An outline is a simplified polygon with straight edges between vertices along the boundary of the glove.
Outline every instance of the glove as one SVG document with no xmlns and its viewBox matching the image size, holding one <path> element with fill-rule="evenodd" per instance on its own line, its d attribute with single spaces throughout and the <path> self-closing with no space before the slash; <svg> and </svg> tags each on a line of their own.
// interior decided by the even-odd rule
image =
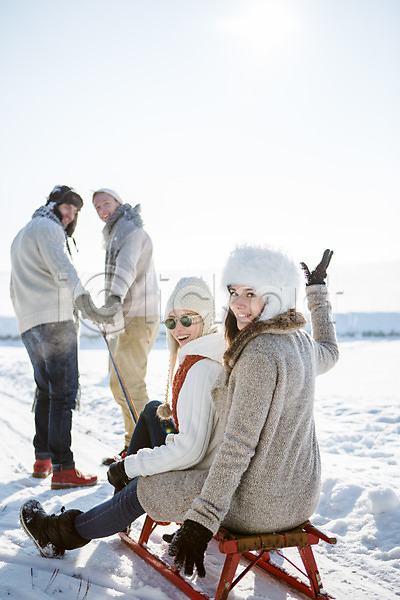
<svg viewBox="0 0 400 600">
<path fill-rule="evenodd" d="M 75 305 L 78 310 L 82 312 L 82 317 L 90 320 L 95 321 L 102 322 L 103 319 L 101 314 L 93 302 L 89 293 L 85 292 L 75 298 Z"/>
<path fill-rule="evenodd" d="M 107 473 L 107 477 L 109 482 L 115 489 L 115 493 L 117 493 L 123 489 L 130 481 L 125 471 L 124 464 L 124 460 L 112 463 L 109 468 Z"/>
<path fill-rule="evenodd" d="M 326 271 L 329 265 L 331 258 L 333 254 L 333 251 L 326 249 L 320 262 L 316 268 L 310 273 L 308 266 L 303 262 L 300 263 L 300 265 L 303 270 L 305 274 L 306 280 L 306 286 L 314 285 L 319 284 L 325 285 L 325 280 L 327 276 Z"/>
<path fill-rule="evenodd" d="M 119 311 L 122 305 L 121 298 L 115 295 L 110 295 L 104 305 L 97 310 L 103 314 L 105 318 L 111 320 L 114 315 Z"/>
<path fill-rule="evenodd" d="M 174 565 L 179 571 L 184 565 L 184 573 L 188 576 L 192 576 L 195 565 L 199 577 L 205 577 L 204 556 L 207 546 L 213 535 L 211 531 L 204 526 L 194 521 L 187 519 L 174 535 L 168 551 L 169 555 L 175 557 L 174 561 Z M 166 533 L 163 539 L 167 538 L 166 541 L 170 541 L 170 536 Z"/>
</svg>

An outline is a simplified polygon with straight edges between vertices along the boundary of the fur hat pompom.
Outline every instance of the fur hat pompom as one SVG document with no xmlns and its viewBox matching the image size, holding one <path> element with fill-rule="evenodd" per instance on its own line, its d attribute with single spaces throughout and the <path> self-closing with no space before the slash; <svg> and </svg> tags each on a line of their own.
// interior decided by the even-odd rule
<svg viewBox="0 0 400 600">
<path fill-rule="evenodd" d="M 222 275 L 222 283 L 225 288 L 232 285 L 249 286 L 259 295 L 263 297 L 265 305 L 259 319 L 267 320 L 296 306 L 297 289 L 300 284 L 301 278 L 300 269 L 294 261 L 285 253 L 267 246 L 259 247 L 250 245 L 238 247 L 230 254 Z"/>
</svg>

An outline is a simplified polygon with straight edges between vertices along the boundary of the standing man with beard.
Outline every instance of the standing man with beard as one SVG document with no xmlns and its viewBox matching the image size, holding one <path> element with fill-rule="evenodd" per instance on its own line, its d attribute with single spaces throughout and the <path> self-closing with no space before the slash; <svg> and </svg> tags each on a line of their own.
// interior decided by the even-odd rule
<svg viewBox="0 0 400 600">
<path fill-rule="evenodd" d="M 142 410 L 149 399 L 145 382 L 148 355 L 156 339 L 159 329 L 159 294 L 157 280 L 153 263 L 153 246 L 149 235 L 144 231 L 140 211 L 140 204 L 134 207 L 124 202 L 116 192 L 107 188 L 101 188 L 93 193 L 93 203 L 99 217 L 105 224 L 103 233 L 106 252 L 105 261 L 105 285 L 106 301 L 103 308 L 115 313 L 120 306 L 123 313 L 123 330 L 119 331 L 115 353 L 115 359 L 138 413 Z M 125 428 L 124 448 L 119 454 L 124 457 L 134 429 L 134 422 L 128 407 L 115 370 L 111 368 L 110 377 L 110 387 L 116 402 L 121 406 Z M 116 458 L 104 459 L 103 464 L 111 464 Z"/>
<path fill-rule="evenodd" d="M 70 186 L 54 186 L 45 205 L 36 210 L 28 224 L 16 235 L 11 247 L 11 274 L 10 291 L 20 333 L 33 367 L 36 386 L 35 413 L 35 434 L 33 442 L 36 456 L 32 476 L 43 479 L 52 473 L 51 489 L 91 486 L 96 483 L 98 477 L 83 474 L 76 469 L 71 444 L 72 411 L 75 407 L 79 384 L 77 345 L 77 315 L 74 311 L 74 304 L 83 311 L 82 316 L 103 321 L 102 315 L 95 307 L 88 292 L 83 288 L 72 262 L 68 239 L 72 236 L 77 224 L 78 213 L 83 205 L 82 199 Z"/>
</svg>

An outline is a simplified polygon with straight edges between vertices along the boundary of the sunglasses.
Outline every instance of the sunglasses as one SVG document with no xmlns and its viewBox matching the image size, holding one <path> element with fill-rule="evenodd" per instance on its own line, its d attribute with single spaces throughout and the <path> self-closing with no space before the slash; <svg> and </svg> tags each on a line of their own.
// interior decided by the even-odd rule
<svg viewBox="0 0 400 600">
<path fill-rule="evenodd" d="M 195 319 L 202 318 L 198 315 L 182 315 L 182 316 L 178 318 L 174 317 L 169 317 L 165 319 L 164 324 L 167 328 L 167 329 L 171 330 L 175 329 L 176 326 L 178 321 L 180 322 L 183 327 L 190 327 L 193 323 Z"/>
</svg>

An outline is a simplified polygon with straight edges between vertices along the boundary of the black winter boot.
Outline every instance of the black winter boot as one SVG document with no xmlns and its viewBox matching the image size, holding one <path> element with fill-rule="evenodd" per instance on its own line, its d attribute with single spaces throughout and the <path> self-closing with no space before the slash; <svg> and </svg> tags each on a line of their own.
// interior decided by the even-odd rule
<svg viewBox="0 0 400 600">
<path fill-rule="evenodd" d="M 20 521 L 23 528 L 27 534 L 34 542 L 42 556 L 46 558 L 62 558 L 66 549 L 72 549 L 84 546 L 90 541 L 83 538 L 76 532 L 74 525 L 74 521 L 77 515 L 81 514 L 81 510 L 73 510 L 63 511 L 59 516 L 47 514 L 38 500 L 30 499 L 21 506 L 20 513 Z"/>
</svg>

